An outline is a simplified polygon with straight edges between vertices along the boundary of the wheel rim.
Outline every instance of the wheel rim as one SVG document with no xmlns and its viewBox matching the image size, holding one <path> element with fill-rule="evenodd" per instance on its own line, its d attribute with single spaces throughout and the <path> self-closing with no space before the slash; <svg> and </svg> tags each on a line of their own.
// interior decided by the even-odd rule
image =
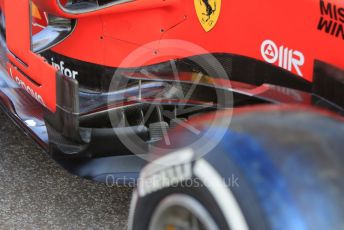
<svg viewBox="0 0 344 230">
<path fill-rule="evenodd" d="M 158 206 L 155 210 L 152 216 L 149 226 L 149 230 L 211 230 L 219 230 L 215 222 L 208 211 L 206 209 L 200 202 L 190 196 L 177 194 L 179 195 L 172 195 L 164 199 Z"/>
</svg>

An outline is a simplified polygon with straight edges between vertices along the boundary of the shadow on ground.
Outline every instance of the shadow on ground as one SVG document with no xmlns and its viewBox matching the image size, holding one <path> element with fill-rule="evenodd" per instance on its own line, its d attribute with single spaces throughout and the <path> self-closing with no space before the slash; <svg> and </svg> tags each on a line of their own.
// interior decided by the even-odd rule
<svg viewBox="0 0 344 230">
<path fill-rule="evenodd" d="M 126 229 L 128 209 L 131 193 L 131 189 L 127 188 L 109 187 L 105 185 L 92 182 L 71 175 L 62 169 L 45 153 L 39 148 L 23 133 L 0 111 L 0 229 L 114 229 L 118 230 L 122 229 Z"/>
</svg>

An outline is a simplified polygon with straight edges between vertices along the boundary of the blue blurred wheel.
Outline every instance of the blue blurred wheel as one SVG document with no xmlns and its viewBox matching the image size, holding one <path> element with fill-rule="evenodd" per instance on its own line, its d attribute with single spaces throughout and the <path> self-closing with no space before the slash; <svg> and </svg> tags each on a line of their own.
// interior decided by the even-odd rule
<svg viewBox="0 0 344 230">
<path fill-rule="evenodd" d="M 155 216 L 161 215 L 158 207 L 168 198 L 173 205 L 173 197 L 177 195 L 185 196 L 195 200 L 206 210 L 210 217 L 211 226 L 221 229 L 341 229 L 344 225 L 344 201 L 342 197 L 344 190 L 344 173 L 342 165 L 344 161 L 344 123 L 340 118 L 307 108 L 293 107 L 275 107 L 258 107 L 252 110 L 241 112 L 233 117 L 232 123 L 221 143 L 210 153 L 200 158 L 192 149 L 182 149 L 176 152 L 165 155 L 149 165 L 142 171 L 140 184 L 134 194 L 131 211 L 130 225 L 132 229 L 148 229 Z M 177 143 L 176 149 L 194 137 L 180 129 L 170 135 L 173 143 Z M 200 130 L 207 130 L 207 118 L 198 120 L 192 124 Z M 162 229 L 168 229 L 174 223 L 166 222 Z M 148 181 L 157 183 L 144 183 Z"/>
</svg>

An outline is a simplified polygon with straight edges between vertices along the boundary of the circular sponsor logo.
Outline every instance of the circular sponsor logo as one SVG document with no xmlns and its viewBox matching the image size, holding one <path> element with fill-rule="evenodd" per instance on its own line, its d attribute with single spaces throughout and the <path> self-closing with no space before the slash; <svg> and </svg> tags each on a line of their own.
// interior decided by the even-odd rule
<svg viewBox="0 0 344 230">
<path fill-rule="evenodd" d="M 266 40 L 262 43 L 261 48 L 261 54 L 265 61 L 266 61 L 271 64 L 275 63 L 278 59 L 278 48 L 276 44 L 272 41 L 270 40 Z"/>
</svg>

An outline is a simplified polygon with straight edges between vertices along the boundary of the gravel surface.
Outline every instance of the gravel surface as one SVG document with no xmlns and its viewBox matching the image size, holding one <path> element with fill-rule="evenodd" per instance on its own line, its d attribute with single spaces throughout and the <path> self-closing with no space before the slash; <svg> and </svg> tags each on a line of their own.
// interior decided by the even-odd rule
<svg viewBox="0 0 344 230">
<path fill-rule="evenodd" d="M 13 124 L 1 111 L 0 114 L 0 229 L 97 229 L 113 229 L 117 230 L 126 229 L 128 211 L 131 194 L 131 189 L 123 187 L 108 187 L 104 184 L 100 184 L 85 180 L 71 175 L 65 171 L 52 160 Z"/>
</svg>

